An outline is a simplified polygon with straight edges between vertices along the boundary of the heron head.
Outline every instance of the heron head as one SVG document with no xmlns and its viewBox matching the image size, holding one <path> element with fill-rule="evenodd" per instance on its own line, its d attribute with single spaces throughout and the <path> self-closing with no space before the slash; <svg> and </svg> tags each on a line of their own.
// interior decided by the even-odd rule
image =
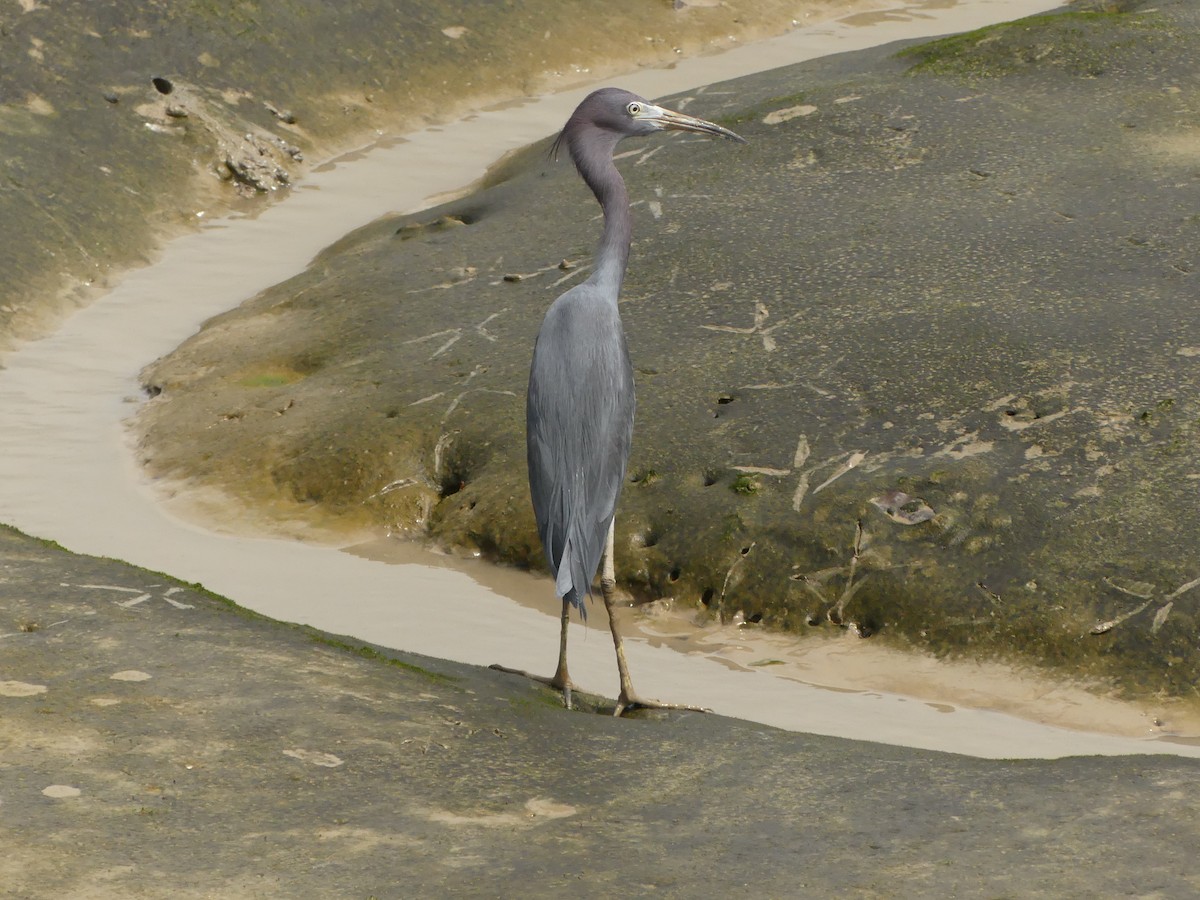
<svg viewBox="0 0 1200 900">
<path fill-rule="evenodd" d="M 616 88 L 602 88 L 588 95 L 573 113 L 563 134 L 572 128 L 590 126 L 616 135 L 617 140 L 631 136 L 643 136 L 669 130 L 685 131 L 722 137 L 744 143 L 745 139 L 730 130 L 712 122 L 690 116 L 656 105 L 631 92 Z"/>
</svg>

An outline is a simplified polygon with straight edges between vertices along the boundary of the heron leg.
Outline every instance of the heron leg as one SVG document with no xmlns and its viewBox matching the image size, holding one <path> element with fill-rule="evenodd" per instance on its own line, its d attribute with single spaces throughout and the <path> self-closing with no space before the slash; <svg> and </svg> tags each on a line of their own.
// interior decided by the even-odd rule
<svg viewBox="0 0 1200 900">
<path fill-rule="evenodd" d="M 615 567 L 613 559 L 615 525 L 610 525 L 603 559 L 601 577 L 601 591 L 608 616 L 616 654 L 620 681 L 620 692 L 614 712 L 614 716 L 622 716 L 626 711 L 638 708 L 687 710 L 699 712 L 709 712 L 706 708 L 690 705 L 665 703 L 655 700 L 640 698 L 633 687 L 623 646 L 623 641 L 617 625 L 615 611 Z"/>
<path fill-rule="evenodd" d="M 525 671 L 496 664 L 490 665 L 491 669 L 511 674 L 517 674 L 546 685 L 562 692 L 565 706 L 568 710 L 572 709 L 572 691 L 574 687 L 568 672 L 567 661 L 568 632 L 571 603 L 564 597 L 561 620 L 560 649 L 558 663 L 555 674 L 550 677 L 536 675 Z"/>
<path fill-rule="evenodd" d="M 572 708 L 572 683 L 568 673 L 567 662 L 568 630 L 569 626 L 571 603 L 564 597 L 562 607 L 559 658 L 555 674 L 550 680 L 549 684 L 561 690 L 563 695 L 565 708 L 569 710 Z"/>
</svg>

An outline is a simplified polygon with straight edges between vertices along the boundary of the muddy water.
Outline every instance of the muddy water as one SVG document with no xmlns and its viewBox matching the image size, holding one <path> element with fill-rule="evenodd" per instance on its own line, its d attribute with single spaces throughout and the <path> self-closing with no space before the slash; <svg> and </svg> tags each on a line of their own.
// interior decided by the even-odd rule
<svg viewBox="0 0 1200 900">
<path fill-rule="evenodd" d="M 112 556 L 198 582 L 262 613 L 408 650 L 480 664 L 494 662 L 548 671 L 556 649 L 557 618 L 511 597 L 541 597 L 553 613 L 549 582 L 529 576 L 449 561 L 409 546 L 362 542 L 350 553 L 339 551 L 317 527 L 297 522 L 290 534 L 315 542 L 254 537 L 266 524 L 229 509 L 221 498 L 182 492 L 173 498 L 142 479 L 121 425 L 138 400 L 135 375 L 143 365 L 177 345 L 203 321 L 300 270 L 315 253 L 351 229 L 387 212 L 419 210 L 430 196 L 462 188 L 501 154 L 553 132 L 590 85 L 575 90 L 479 113 L 461 122 L 387 141 L 323 165 L 285 201 L 254 218 L 234 215 L 206 223 L 199 232 L 173 242 L 156 265 L 129 274 L 110 295 L 69 319 L 57 333 L 10 356 L 0 377 L 0 474 L 5 484 L 0 520 L 82 552 Z M 855 639 L 807 642 L 735 628 L 698 628 L 684 611 L 662 609 L 627 624 L 643 636 L 628 649 L 639 688 L 648 695 L 708 706 L 719 712 L 788 728 L 987 756 L 1057 756 L 1076 753 L 1176 752 L 1200 756 L 1200 746 L 1144 739 L 1170 732 L 1195 733 L 1190 724 L 1165 712 L 1122 705 L 995 667 L 941 664 L 892 653 Z M 798 29 L 787 37 L 611 82 L 654 96 L 702 89 L 700 85 L 820 55 L 902 38 L 959 30 L 1044 9 L 1045 2 L 935 2 Z M 594 615 L 591 629 L 573 625 L 572 673 L 582 686 L 611 694 L 615 686 L 611 646 Z"/>
</svg>

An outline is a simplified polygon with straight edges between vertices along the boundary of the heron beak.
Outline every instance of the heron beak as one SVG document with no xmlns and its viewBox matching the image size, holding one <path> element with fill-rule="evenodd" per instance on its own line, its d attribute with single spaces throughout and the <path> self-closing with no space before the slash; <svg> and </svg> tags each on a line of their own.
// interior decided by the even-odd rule
<svg viewBox="0 0 1200 900">
<path fill-rule="evenodd" d="M 660 107 L 654 107 L 651 116 L 659 127 L 663 130 L 679 130 L 722 137 L 742 143 L 747 142 L 744 138 L 730 130 L 712 122 Z"/>
</svg>

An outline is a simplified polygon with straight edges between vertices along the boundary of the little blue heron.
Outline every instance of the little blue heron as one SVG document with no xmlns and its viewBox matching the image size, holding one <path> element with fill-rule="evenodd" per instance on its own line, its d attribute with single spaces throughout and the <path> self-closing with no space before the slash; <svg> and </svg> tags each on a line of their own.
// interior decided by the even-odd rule
<svg viewBox="0 0 1200 900">
<path fill-rule="evenodd" d="M 616 651 L 621 688 L 614 715 L 635 707 L 696 709 L 642 699 L 634 691 L 614 613 L 615 576 L 613 558 L 615 506 L 624 481 L 633 428 L 635 405 L 633 372 L 618 309 L 618 296 L 625 273 L 631 244 L 631 215 L 626 186 L 613 161 L 614 150 L 622 139 L 675 129 L 745 141 L 719 125 L 660 107 L 628 91 L 606 87 L 589 94 L 574 111 L 554 145 L 554 153 L 565 144 L 578 171 L 603 209 L 604 225 L 590 278 L 561 295 L 549 308 L 535 343 L 527 397 L 527 451 L 530 488 L 539 535 L 562 605 L 559 662 L 551 678 L 531 676 L 562 691 L 566 706 L 570 709 L 572 684 L 567 667 L 567 637 L 571 607 L 586 617 L 585 599 L 603 556 L 601 587 Z"/>
</svg>

